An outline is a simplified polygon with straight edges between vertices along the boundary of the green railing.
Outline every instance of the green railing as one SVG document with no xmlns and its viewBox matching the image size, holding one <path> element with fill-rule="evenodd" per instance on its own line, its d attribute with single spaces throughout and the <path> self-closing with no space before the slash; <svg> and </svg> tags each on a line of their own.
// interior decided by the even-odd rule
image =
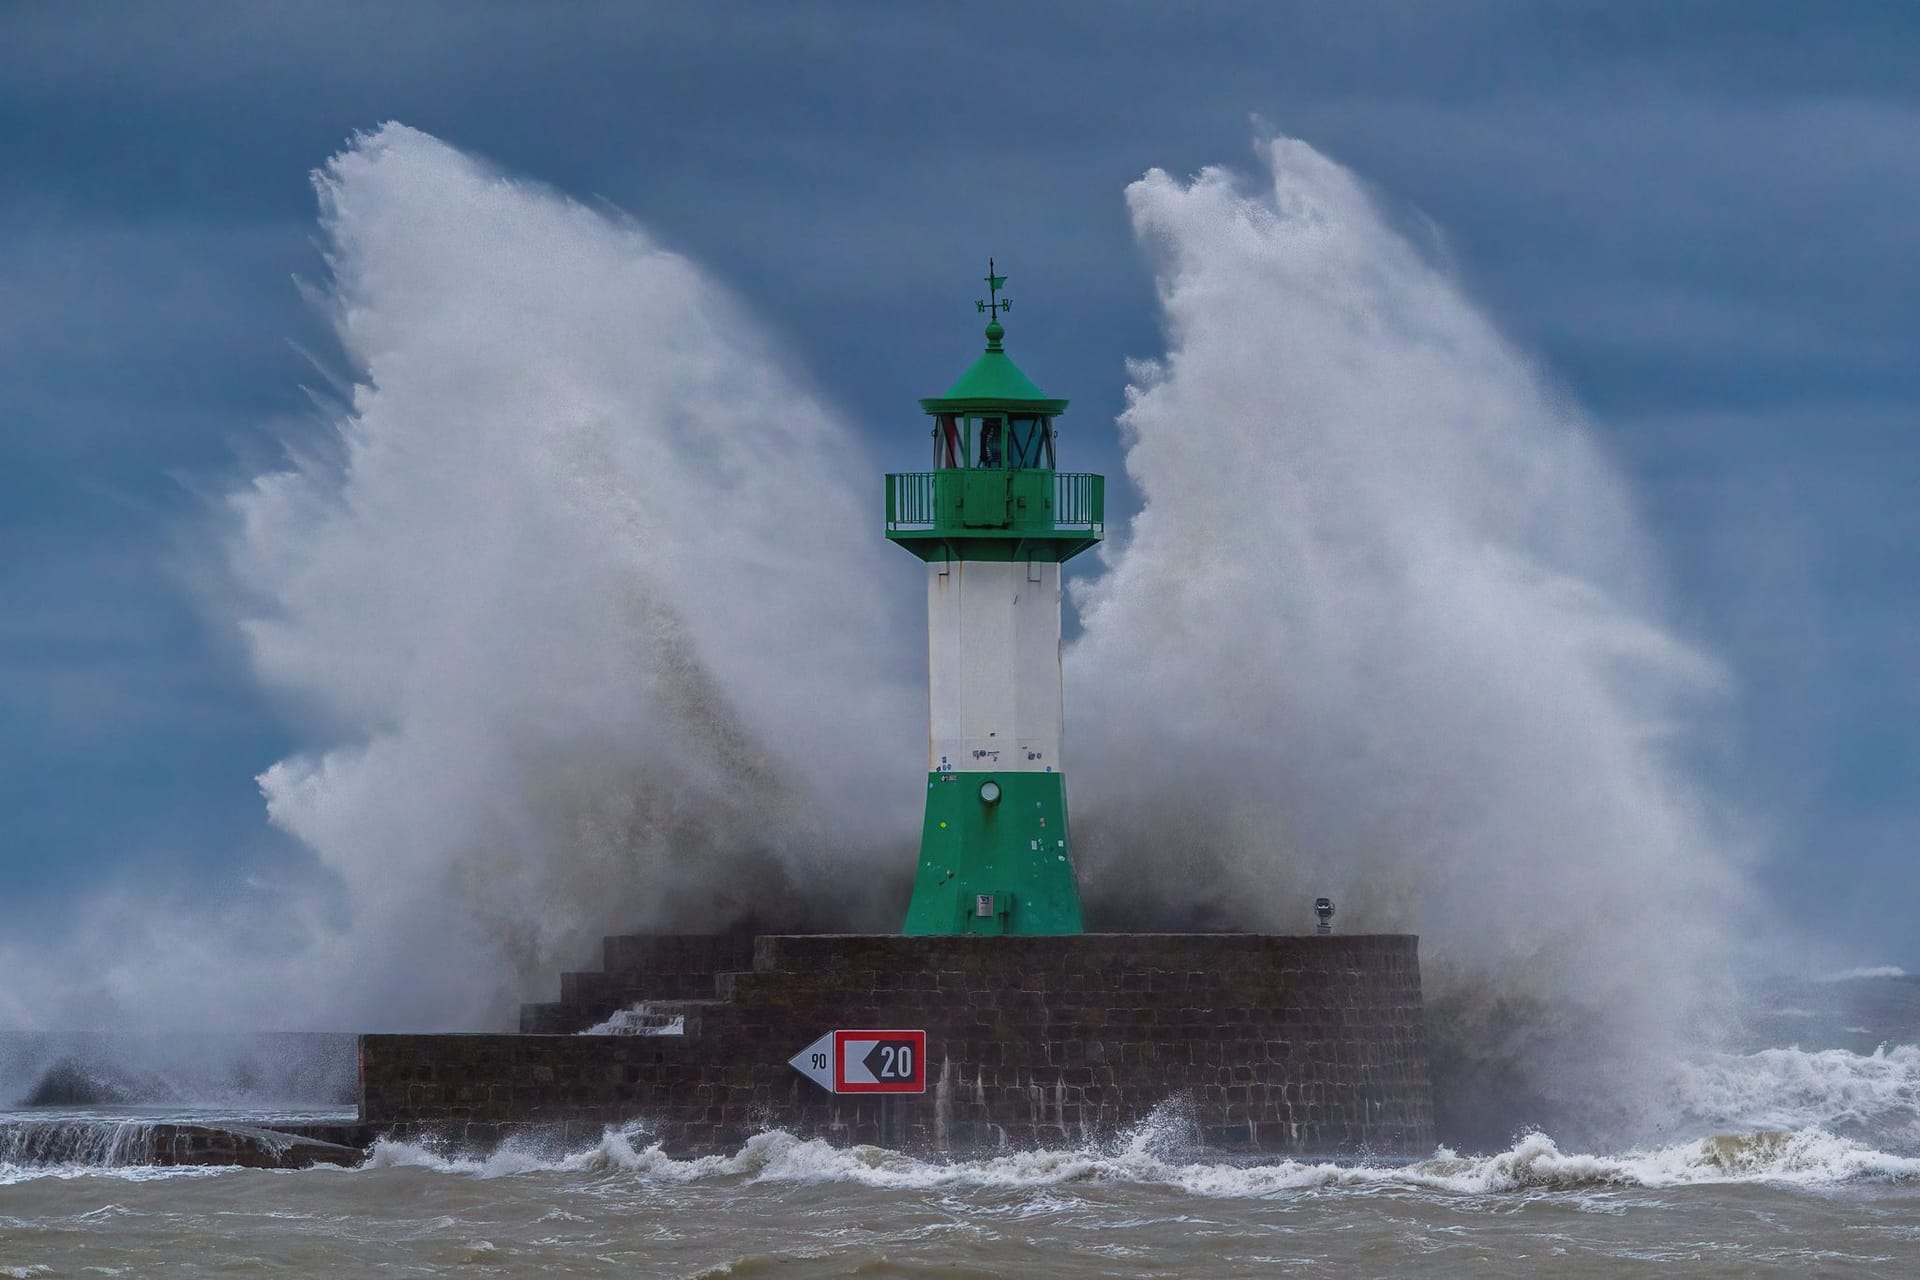
<svg viewBox="0 0 1920 1280">
<path fill-rule="evenodd" d="M 891 473 L 886 476 L 886 524 L 888 532 L 930 529 L 936 524 L 939 510 L 937 479 L 941 472 L 917 472 L 913 473 Z"/>
<path fill-rule="evenodd" d="M 1104 477 L 1098 474 L 1055 472 L 1053 514 L 1055 527 L 1062 529 L 1099 533 L 1104 532 Z"/>
<path fill-rule="evenodd" d="M 1000 531 L 1019 536 L 1063 534 L 1104 535 L 1104 477 L 1098 474 L 1027 470 L 956 469 L 890 474 L 886 476 L 886 526 L 888 534 L 977 535 Z"/>
</svg>

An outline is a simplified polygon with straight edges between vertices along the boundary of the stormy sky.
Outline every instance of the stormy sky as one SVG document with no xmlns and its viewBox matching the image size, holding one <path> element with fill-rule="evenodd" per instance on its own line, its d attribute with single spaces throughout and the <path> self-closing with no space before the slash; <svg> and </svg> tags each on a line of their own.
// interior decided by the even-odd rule
<svg viewBox="0 0 1920 1280">
<path fill-rule="evenodd" d="M 266 823 L 254 777 L 294 743 L 304 709 L 269 701 L 251 681 L 206 566 L 210 501 L 261 462 L 337 371 L 299 281 L 321 277 L 309 173 L 359 130 L 397 119 L 572 195 L 624 210 L 711 269 L 781 334 L 789 359 L 860 426 L 875 466 L 918 466 L 923 438 L 915 398 L 940 392 L 978 347 L 973 300 L 989 252 L 1011 277 L 1013 349 L 1048 394 L 1069 397 L 1072 463 L 1116 475 L 1124 360 L 1160 350 L 1151 276 L 1131 233 L 1121 191 L 1146 170 L 1245 164 L 1263 130 L 1300 137 L 1361 174 L 1600 428 L 1662 550 L 1676 626 L 1727 665 L 1734 687 L 1696 762 L 1764 853 L 1760 878 L 1784 912 L 1842 939 L 1860 961 L 1920 966 L 1910 906 L 1920 888 L 1920 585 L 1916 584 L 1920 295 L 1920 9 L 1906 3 L 1782 4 L 997 5 L 6 5 L 0 13 L 0 926 L 17 935 L 62 928 L 96 885 L 129 879 L 222 892 L 239 869 L 302 860 Z"/>
</svg>

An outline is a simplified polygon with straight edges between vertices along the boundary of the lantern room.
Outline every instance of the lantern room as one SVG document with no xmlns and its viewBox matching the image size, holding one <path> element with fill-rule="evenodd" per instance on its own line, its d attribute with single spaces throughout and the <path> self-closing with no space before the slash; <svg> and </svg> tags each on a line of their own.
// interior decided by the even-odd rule
<svg viewBox="0 0 1920 1280">
<path fill-rule="evenodd" d="M 978 304 L 991 313 L 984 350 L 943 396 L 920 400 L 921 409 L 931 418 L 932 470 L 887 476 L 887 536 L 927 560 L 1020 558 L 1063 561 L 1097 543 L 1104 532 L 1102 476 L 1058 471 L 1058 418 L 1065 413 L 1069 401 L 1047 397 L 1005 353 L 999 313 L 1011 305 L 997 293 L 1004 278 L 989 272 L 992 301 Z"/>
<path fill-rule="evenodd" d="M 1055 418 L 1065 411 L 1068 401 L 1047 398 L 1003 351 L 1004 328 L 995 320 L 986 327 L 987 349 L 942 397 L 923 399 L 919 404 L 933 419 L 933 465 L 935 469 L 1052 470 L 1056 469 Z"/>
</svg>

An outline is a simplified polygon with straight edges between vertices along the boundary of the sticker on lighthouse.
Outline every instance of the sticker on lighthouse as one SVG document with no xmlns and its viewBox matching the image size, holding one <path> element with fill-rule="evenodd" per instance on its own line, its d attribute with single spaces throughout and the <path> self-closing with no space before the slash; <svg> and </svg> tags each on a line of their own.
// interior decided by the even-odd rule
<svg viewBox="0 0 1920 1280">
<path fill-rule="evenodd" d="M 921 1030 L 836 1030 L 827 1033 L 789 1060 L 790 1065 L 822 1088 L 837 1094 L 916 1094 L 925 1092 L 925 1032 Z"/>
</svg>

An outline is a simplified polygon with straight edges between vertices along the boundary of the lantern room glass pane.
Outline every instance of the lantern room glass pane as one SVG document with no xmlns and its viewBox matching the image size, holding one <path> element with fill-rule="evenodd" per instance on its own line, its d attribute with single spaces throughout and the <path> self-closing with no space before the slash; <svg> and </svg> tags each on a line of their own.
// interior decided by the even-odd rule
<svg viewBox="0 0 1920 1280">
<path fill-rule="evenodd" d="M 934 429 L 935 455 L 934 465 L 937 470 L 964 467 L 966 455 L 965 441 L 958 419 L 952 415 L 940 415 L 936 420 Z"/>
<path fill-rule="evenodd" d="M 1049 423 L 1046 418 L 1035 416 L 1014 416 L 1009 419 L 1009 465 L 1014 468 L 1033 469 L 1052 469 Z"/>
<path fill-rule="evenodd" d="M 976 465 L 981 468 L 998 469 L 1005 467 L 1005 431 L 1003 419 L 995 417 L 978 419 L 977 436 L 979 443 Z"/>
</svg>

